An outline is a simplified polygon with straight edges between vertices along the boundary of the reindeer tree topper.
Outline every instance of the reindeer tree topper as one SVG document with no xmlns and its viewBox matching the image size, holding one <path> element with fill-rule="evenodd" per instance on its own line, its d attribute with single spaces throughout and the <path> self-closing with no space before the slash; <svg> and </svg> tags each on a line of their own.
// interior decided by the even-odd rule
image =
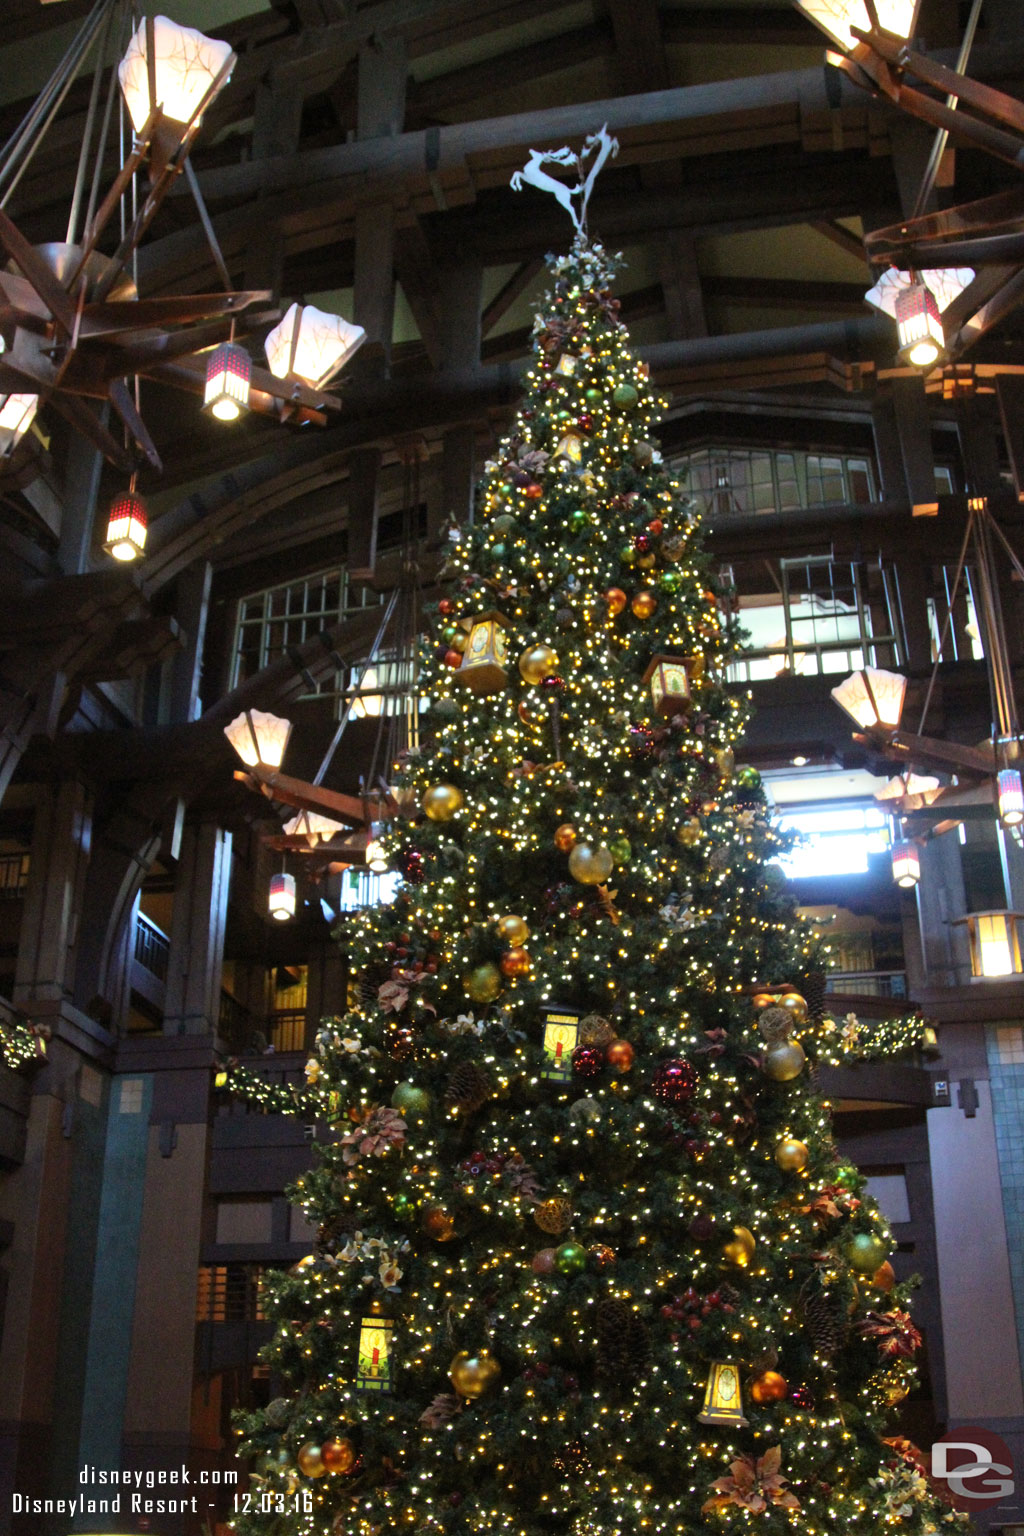
<svg viewBox="0 0 1024 1536">
<path fill-rule="evenodd" d="M 596 178 L 608 158 L 617 155 L 619 147 L 617 139 L 609 136 L 605 124 L 599 131 L 588 136 L 578 154 L 567 147 L 554 151 L 544 152 L 531 149 L 529 163 L 512 176 L 510 184 L 514 190 L 521 190 L 524 181 L 554 196 L 570 215 L 578 235 L 587 237 L 587 207 Z M 541 169 L 546 164 L 575 167 L 577 183 L 573 188 Z M 587 170 L 587 162 L 592 154 L 594 159 Z M 579 198 L 579 209 L 574 206 L 574 198 Z"/>
</svg>

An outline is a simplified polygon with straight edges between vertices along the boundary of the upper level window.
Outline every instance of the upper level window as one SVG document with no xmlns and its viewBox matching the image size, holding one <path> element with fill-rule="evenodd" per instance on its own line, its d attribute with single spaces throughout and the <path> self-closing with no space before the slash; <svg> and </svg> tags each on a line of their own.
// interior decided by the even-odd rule
<svg viewBox="0 0 1024 1536">
<path fill-rule="evenodd" d="M 772 513 L 830 504 L 864 504 L 876 500 L 875 474 L 871 461 L 865 456 L 732 448 L 708 448 L 682 457 L 674 463 L 693 499 L 712 525 L 724 517 Z"/>
<path fill-rule="evenodd" d="M 777 860 L 789 879 L 830 877 L 868 872 L 868 855 L 886 852 L 890 844 L 890 817 L 876 805 L 863 803 L 847 804 L 834 803 L 787 808 L 778 818 L 782 830 L 801 833 L 801 842 L 788 854 Z"/>
<path fill-rule="evenodd" d="M 232 687 L 237 686 L 286 653 L 287 649 L 337 625 L 346 617 L 378 605 L 384 600 L 382 595 L 365 586 L 350 588 L 346 569 L 336 567 L 296 581 L 275 586 L 245 597 L 239 604 L 234 653 Z"/>
</svg>

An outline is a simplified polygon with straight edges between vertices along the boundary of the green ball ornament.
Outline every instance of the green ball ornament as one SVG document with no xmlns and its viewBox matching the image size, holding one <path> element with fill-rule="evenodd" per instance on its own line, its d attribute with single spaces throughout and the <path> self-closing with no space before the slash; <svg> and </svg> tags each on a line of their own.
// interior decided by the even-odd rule
<svg viewBox="0 0 1024 1536">
<path fill-rule="evenodd" d="M 620 563 L 629 566 L 635 565 L 637 558 L 637 552 L 632 544 L 626 544 L 620 550 L 619 555 Z"/>
<path fill-rule="evenodd" d="M 428 1115 L 431 1105 L 431 1094 L 424 1088 L 410 1082 L 401 1082 L 395 1088 L 391 1096 L 391 1105 L 402 1113 L 420 1119 Z"/>
<path fill-rule="evenodd" d="M 639 399 L 638 390 L 631 384 L 620 384 L 614 390 L 612 396 L 612 403 L 617 410 L 626 411 L 634 409 L 638 403 Z"/>
<path fill-rule="evenodd" d="M 577 509 L 570 515 L 570 525 L 573 530 L 580 531 L 589 525 L 590 521 L 589 513 L 582 509 Z"/>
<path fill-rule="evenodd" d="M 854 1165 L 841 1165 L 836 1171 L 833 1181 L 837 1186 L 849 1192 L 854 1192 L 860 1187 L 860 1173 Z"/>
<path fill-rule="evenodd" d="M 492 530 L 499 536 L 503 536 L 510 532 L 516 525 L 516 520 L 512 514 L 504 513 L 493 518 L 490 525 Z"/>
<path fill-rule="evenodd" d="M 660 573 L 658 579 L 658 583 L 662 590 L 671 593 L 679 589 L 681 582 L 681 578 L 678 572 L 670 570 Z"/>
<path fill-rule="evenodd" d="M 391 1206 L 396 1219 L 404 1222 L 414 1220 L 417 1212 L 417 1202 L 407 1193 L 400 1191 L 391 1198 Z"/>
<path fill-rule="evenodd" d="M 448 624 L 441 629 L 440 634 L 441 639 L 450 647 L 452 642 L 456 637 L 459 631 L 456 625 Z"/>
<path fill-rule="evenodd" d="M 490 553 L 494 559 L 501 561 L 506 558 L 507 548 L 504 542 L 498 542 L 491 546 Z"/>
<path fill-rule="evenodd" d="M 588 387 L 584 393 L 584 398 L 586 405 L 592 409 L 600 406 L 603 402 L 605 397 L 603 391 L 595 387 Z"/>
<path fill-rule="evenodd" d="M 561 409 L 556 414 L 555 420 L 561 423 L 567 423 L 573 419 L 573 413 L 567 409 Z"/>
<path fill-rule="evenodd" d="M 873 1276 L 887 1259 L 889 1250 L 887 1244 L 879 1237 L 872 1233 L 859 1232 L 853 1235 L 844 1246 L 844 1255 L 850 1267 L 859 1274 Z"/>
<path fill-rule="evenodd" d="M 623 865 L 631 859 L 631 846 L 628 840 L 623 837 L 611 841 L 608 845 L 608 850 L 616 865 Z"/>
<path fill-rule="evenodd" d="M 495 965 L 487 963 L 473 969 L 464 979 L 464 986 L 466 993 L 472 1001 L 483 1004 L 493 1001 L 499 996 L 502 989 L 501 973 Z"/>
<path fill-rule="evenodd" d="M 587 1263 L 587 1253 L 585 1248 L 579 1244 L 571 1241 L 563 1244 L 555 1251 L 555 1264 L 560 1273 L 567 1275 L 572 1275 L 582 1272 Z"/>
<path fill-rule="evenodd" d="M 736 770 L 735 777 L 736 783 L 743 788 L 751 789 L 761 787 L 761 777 L 759 771 L 751 765 L 744 765 Z"/>
</svg>

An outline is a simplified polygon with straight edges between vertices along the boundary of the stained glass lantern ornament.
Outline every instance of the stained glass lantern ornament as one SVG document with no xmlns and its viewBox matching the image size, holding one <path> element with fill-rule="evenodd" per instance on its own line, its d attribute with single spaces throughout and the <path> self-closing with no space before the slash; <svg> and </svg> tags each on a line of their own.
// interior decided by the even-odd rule
<svg viewBox="0 0 1024 1536">
<path fill-rule="evenodd" d="M 997 776 L 997 800 L 999 820 L 1004 827 L 1019 826 L 1024 820 L 1024 790 L 1020 773 L 1017 769 L 1009 768 L 1000 771 Z"/>
<path fill-rule="evenodd" d="M 268 914 L 277 921 L 286 921 L 294 917 L 296 906 L 296 884 L 294 876 L 286 872 L 273 874 L 270 881 L 268 901 Z"/>
<path fill-rule="evenodd" d="M 935 296 L 924 282 L 915 281 L 899 292 L 896 298 L 895 313 L 899 346 L 898 357 L 900 361 L 921 369 L 929 369 L 946 359 L 947 355 L 943 323 Z"/>
<path fill-rule="evenodd" d="M 745 1427 L 748 1423 L 743 1414 L 739 1372 L 732 1362 L 714 1362 L 711 1367 L 707 1383 L 703 1407 L 697 1418 L 698 1422 L 707 1425 L 730 1427 Z"/>
<path fill-rule="evenodd" d="M 643 675 L 643 681 L 649 684 L 654 710 L 659 715 L 669 718 L 686 712 L 692 705 L 691 682 L 699 674 L 695 658 L 660 654 L 653 657 Z"/>
<path fill-rule="evenodd" d="M 355 1385 L 357 1391 L 385 1393 L 392 1389 L 394 1365 L 393 1356 L 393 1320 L 375 1314 L 362 1318 L 360 1325 L 357 1370 Z"/>
<path fill-rule="evenodd" d="M 572 1058 L 579 1041 L 580 1013 L 575 1010 L 553 1006 L 545 1011 L 543 1023 L 543 1044 L 544 1064 L 540 1076 L 547 1081 L 568 1083 L 572 1079 L 573 1071 Z"/>
<path fill-rule="evenodd" d="M 505 631 L 510 627 L 510 621 L 498 611 L 492 610 L 467 621 L 468 639 L 461 663 L 455 675 L 457 679 L 475 693 L 482 696 L 498 692 L 506 686 L 508 679 L 506 668 L 508 641 Z"/>
</svg>

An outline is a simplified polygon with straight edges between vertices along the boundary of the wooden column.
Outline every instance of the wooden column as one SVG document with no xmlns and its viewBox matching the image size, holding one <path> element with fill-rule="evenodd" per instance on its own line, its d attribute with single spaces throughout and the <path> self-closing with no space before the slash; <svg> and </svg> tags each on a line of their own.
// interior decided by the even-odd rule
<svg viewBox="0 0 1024 1536">
<path fill-rule="evenodd" d="M 1024 377 L 1017 375 L 998 375 L 995 381 L 1003 431 L 1018 501 L 1024 502 Z"/>
<path fill-rule="evenodd" d="M 215 1033 L 219 1016 L 224 933 L 230 875 L 232 834 L 206 822 L 185 827 L 174 898 L 166 988 L 164 1031 L 170 1035 Z"/>
<path fill-rule="evenodd" d="M 449 517 L 454 517 L 459 524 L 472 523 L 476 472 L 476 430 L 471 424 L 450 428 L 443 436 L 439 497 L 436 506 L 431 507 L 429 542 L 434 540 Z"/>
<path fill-rule="evenodd" d="M 394 255 L 395 225 L 393 204 L 376 200 L 358 207 L 355 218 L 354 320 L 367 331 L 367 346 L 373 349 L 363 361 L 364 370 L 374 358 L 379 371 L 389 370 L 394 308 Z M 407 68 L 404 41 L 397 37 L 375 38 L 358 53 L 357 133 L 359 140 L 395 136 L 401 132 L 404 121 Z"/>
<path fill-rule="evenodd" d="M 64 780 L 52 795 L 44 792 L 37 803 L 32 841 L 30 870 L 15 975 L 14 1002 L 25 1010 L 42 1001 L 61 1002 L 73 991 L 79 924 L 92 830 L 91 799 L 83 785 L 73 779 Z"/>
<path fill-rule="evenodd" d="M 480 365 L 483 268 L 479 262 L 458 264 L 443 269 L 440 276 L 441 321 L 440 326 L 441 372 L 476 371 Z"/>
<path fill-rule="evenodd" d="M 177 581 L 175 615 L 184 633 L 184 646 L 170 663 L 169 713 L 171 723 L 184 723 L 195 718 L 199 695 L 212 573 L 211 562 L 203 560 L 188 568 Z"/>
<path fill-rule="evenodd" d="M 252 147 L 253 159 L 269 159 L 296 153 L 300 141 L 303 95 L 297 88 L 276 83 L 272 79 L 269 84 L 261 83 L 256 87 Z M 260 224 L 258 237 L 247 244 L 242 287 L 247 288 L 269 288 L 276 297 L 280 297 L 285 249 L 285 237 L 277 221 L 269 219 Z"/>
<path fill-rule="evenodd" d="M 94 523 L 100 479 L 104 462 L 102 455 L 89 441 L 73 431 L 69 438 L 57 559 L 59 570 L 70 575 L 79 574 L 89 569 Z M 101 424 L 108 425 L 109 407 L 105 404 L 99 414 Z"/>
<path fill-rule="evenodd" d="M 678 233 L 666 237 L 658 243 L 657 250 L 660 280 L 665 300 L 669 339 L 684 339 L 707 336 L 708 330 L 694 238 Z"/>
<path fill-rule="evenodd" d="M 934 460 L 929 408 L 922 378 L 898 378 L 893 381 L 893 399 L 908 499 L 913 507 L 934 506 L 936 499 Z"/>
<path fill-rule="evenodd" d="M 381 451 L 375 447 L 354 450 L 349 458 L 348 537 L 347 567 L 350 579 L 358 581 L 372 580 L 375 572 L 376 560 L 379 474 L 382 458 Z"/>
</svg>

